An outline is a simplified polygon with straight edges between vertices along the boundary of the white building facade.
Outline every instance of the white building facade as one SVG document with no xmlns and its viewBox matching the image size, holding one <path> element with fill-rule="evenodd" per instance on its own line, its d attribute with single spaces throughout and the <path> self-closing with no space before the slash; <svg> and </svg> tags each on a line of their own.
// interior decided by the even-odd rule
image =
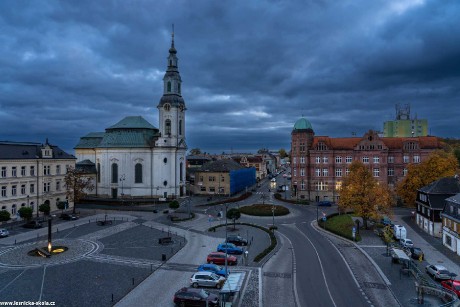
<svg viewBox="0 0 460 307">
<path fill-rule="evenodd" d="M 140 116 L 128 116 L 112 126 L 107 128 L 105 132 L 90 133 L 82 138 L 75 148 L 78 161 L 88 160 L 95 164 L 96 175 L 95 188 L 92 193 L 99 197 L 124 198 L 136 197 L 147 198 L 175 198 L 186 195 L 185 157 L 187 148 L 185 140 L 185 102 L 181 95 L 181 85 L 182 81 L 178 69 L 178 61 L 173 36 L 167 64 L 167 68 L 163 81 L 163 94 L 157 107 L 159 111 L 159 129 L 153 126 Z"/>
<path fill-rule="evenodd" d="M 38 216 L 38 206 L 45 203 L 49 204 L 51 211 L 57 210 L 57 203 L 61 201 L 66 201 L 65 173 L 68 167 L 75 167 L 75 157 L 65 152 L 58 147 L 49 144 L 48 141 L 44 144 L 27 142 L 0 142 L 0 210 L 4 210 L 9 212 L 12 219 L 18 218 L 18 210 L 22 207 L 32 207 L 34 216 Z M 73 207 L 73 203 L 69 201 L 69 207 Z"/>
</svg>

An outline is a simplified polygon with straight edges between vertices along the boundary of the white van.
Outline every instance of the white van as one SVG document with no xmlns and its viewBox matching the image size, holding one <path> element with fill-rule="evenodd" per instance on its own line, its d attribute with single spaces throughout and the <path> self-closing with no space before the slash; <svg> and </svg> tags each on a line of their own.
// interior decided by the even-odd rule
<svg viewBox="0 0 460 307">
<path fill-rule="evenodd" d="M 404 226 L 398 225 L 394 225 L 393 232 L 395 238 L 399 240 L 404 239 L 406 239 L 407 233 L 406 228 Z"/>
</svg>

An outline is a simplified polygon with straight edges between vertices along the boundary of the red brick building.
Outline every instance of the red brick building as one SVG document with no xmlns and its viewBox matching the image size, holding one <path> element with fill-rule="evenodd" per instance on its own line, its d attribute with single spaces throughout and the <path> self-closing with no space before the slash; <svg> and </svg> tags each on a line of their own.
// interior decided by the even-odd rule
<svg viewBox="0 0 460 307">
<path fill-rule="evenodd" d="M 349 165 L 353 161 L 358 160 L 367 165 L 375 178 L 382 183 L 387 183 L 391 188 L 407 174 L 407 168 L 410 163 L 419 163 L 427 158 L 430 153 L 441 148 L 440 140 L 434 136 L 411 137 L 395 137 L 389 138 L 381 137 L 374 131 L 370 130 L 361 137 L 333 138 L 326 136 L 316 136 L 309 121 L 302 117 L 295 124 L 291 136 L 291 170 L 292 178 L 291 183 L 292 197 L 317 201 L 324 200 L 337 201 L 340 196 L 340 190 L 343 179 L 349 172 Z"/>
</svg>

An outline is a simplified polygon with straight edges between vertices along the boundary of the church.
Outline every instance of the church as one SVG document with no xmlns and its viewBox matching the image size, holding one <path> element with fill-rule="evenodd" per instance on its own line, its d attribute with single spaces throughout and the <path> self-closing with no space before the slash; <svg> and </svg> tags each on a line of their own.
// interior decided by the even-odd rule
<svg viewBox="0 0 460 307">
<path fill-rule="evenodd" d="M 95 189 L 90 193 L 98 197 L 123 198 L 139 197 L 148 198 L 164 198 L 173 199 L 185 195 L 186 191 L 185 180 L 186 165 L 185 161 L 187 147 L 185 139 L 185 103 L 181 93 L 181 79 L 178 68 L 177 52 L 174 46 L 174 32 L 167 60 L 167 69 L 163 79 L 163 94 L 157 106 L 159 113 L 159 129 L 153 126 L 141 116 L 128 116 L 101 132 L 92 132 L 82 137 L 74 149 L 77 159 L 77 165 L 95 175 L 94 182 Z"/>
</svg>

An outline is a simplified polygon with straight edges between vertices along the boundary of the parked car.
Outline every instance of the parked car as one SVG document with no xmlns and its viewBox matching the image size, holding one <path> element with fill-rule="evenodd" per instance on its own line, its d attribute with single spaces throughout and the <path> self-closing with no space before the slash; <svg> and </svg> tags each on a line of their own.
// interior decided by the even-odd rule
<svg viewBox="0 0 460 307">
<path fill-rule="evenodd" d="M 460 281 L 458 280 L 447 280 L 441 282 L 442 287 L 443 287 L 452 291 L 456 293 L 459 298 L 460 298 Z"/>
<path fill-rule="evenodd" d="M 219 307 L 219 300 L 217 295 L 209 293 L 209 292 L 202 289 L 187 288 L 185 287 L 177 291 L 174 295 L 173 301 L 176 306 L 185 306 L 183 307 L 190 306 L 198 306 L 203 307 L 207 306 L 212 307 Z"/>
<path fill-rule="evenodd" d="M 426 265 L 426 270 L 427 274 L 433 277 L 433 279 L 438 280 L 440 279 L 447 280 L 451 279 L 451 273 L 444 267 L 440 265 L 428 265 L 427 267 Z"/>
<path fill-rule="evenodd" d="M 218 245 L 217 250 L 219 252 L 223 252 L 224 254 L 226 250 L 227 254 L 234 254 L 239 255 L 243 254 L 243 249 L 239 247 L 232 243 L 222 243 Z"/>
<path fill-rule="evenodd" d="M 226 242 L 235 244 L 237 246 L 246 246 L 248 245 L 248 241 L 240 236 L 236 235 L 237 236 L 228 236 Z"/>
<path fill-rule="evenodd" d="M 225 253 L 219 252 L 211 252 L 207 257 L 207 263 L 212 263 L 222 265 L 226 264 L 225 263 Z M 236 257 L 231 255 L 227 255 L 227 264 L 230 265 L 236 265 L 237 263 L 237 259 Z"/>
<path fill-rule="evenodd" d="M 222 268 L 222 267 L 215 264 L 202 264 L 196 269 L 199 271 L 203 271 L 212 272 L 220 276 L 224 276 L 225 277 L 227 276 L 229 272 L 224 269 L 226 268 Z"/>
<path fill-rule="evenodd" d="M 218 289 L 222 288 L 223 285 L 226 279 L 225 277 L 221 276 L 218 275 L 212 272 L 208 272 L 200 271 L 202 272 L 197 272 L 192 275 L 190 279 L 191 286 L 195 288 L 199 286 L 212 287 L 214 287 Z"/>
<path fill-rule="evenodd" d="M 9 235 L 9 231 L 6 229 L 2 228 L 1 230 L 0 228 L 0 238 L 5 237 L 7 237 Z"/>
<path fill-rule="evenodd" d="M 421 256 L 421 260 L 424 260 L 424 255 L 423 251 L 419 248 L 415 247 L 411 247 L 409 248 L 410 256 L 411 258 L 419 260 Z"/>
<path fill-rule="evenodd" d="M 405 239 L 401 239 L 400 242 L 401 246 L 404 247 L 412 247 L 414 246 L 413 242 L 409 239 L 407 238 L 403 238 Z"/>
<path fill-rule="evenodd" d="M 26 223 L 21 226 L 25 228 L 30 228 L 34 229 L 41 228 L 42 226 L 42 224 L 40 222 L 36 221 L 30 221 Z"/>
<path fill-rule="evenodd" d="M 332 202 L 330 201 L 320 201 L 318 204 L 318 206 L 328 206 L 328 207 L 332 206 Z"/>
<path fill-rule="evenodd" d="M 77 220 L 79 217 L 77 215 L 73 214 L 64 213 L 60 215 L 60 218 L 66 220 Z"/>
</svg>

